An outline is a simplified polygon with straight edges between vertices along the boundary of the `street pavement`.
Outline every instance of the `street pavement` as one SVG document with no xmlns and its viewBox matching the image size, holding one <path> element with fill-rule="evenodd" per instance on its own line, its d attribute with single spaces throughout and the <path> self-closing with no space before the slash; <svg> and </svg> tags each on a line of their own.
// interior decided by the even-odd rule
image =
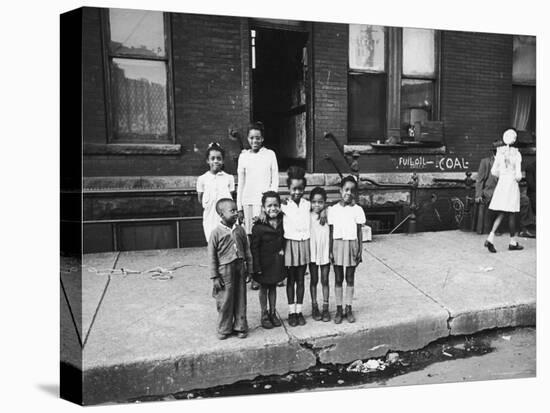
<svg viewBox="0 0 550 413">
<path fill-rule="evenodd" d="M 159 395 L 226 384 L 259 376 L 301 371 L 318 363 L 342 363 L 383 355 L 390 351 L 404 351 L 418 349 L 437 339 L 451 335 L 468 334 L 497 327 L 534 326 L 536 317 L 536 248 L 534 239 L 521 239 L 524 251 L 508 251 L 506 236 L 496 238 L 497 254 L 490 254 L 483 246 L 484 237 L 459 230 L 427 233 L 375 236 L 372 242 L 364 244 L 363 263 L 357 268 L 354 307 L 357 320 L 353 325 L 345 321 L 339 325 L 312 320 L 307 277 L 304 307 L 307 325 L 291 328 L 286 322 L 286 297 L 284 288 L 278 288 L 278 308 L 284 323 L 283 327 L 270 330 L 261 329 L 257 292 L 248 290 L 249 337 L 245 339 L 231 338 L 220 342 L 216 337 L 216 312 L 208 273 L 206 248 L 199 248 L 90 254 L 84 256 L 82 272 L 67 272 L 63 269 L 76 267 L 74 262 L 62 264 L 62 362 L 82 368 L 85 405 L 151 395 Z M 152 270 L 158 267 L 165 269 L 177 267 L 168 277 L 155 277 Z M 69 307 L 78 326 L 72 327 Z M 332 294 L 330 304 L 332 313 L 336 310 Z M 331 269 L 331 294 L 333 290 L 333 273 Z"/>
</svg>

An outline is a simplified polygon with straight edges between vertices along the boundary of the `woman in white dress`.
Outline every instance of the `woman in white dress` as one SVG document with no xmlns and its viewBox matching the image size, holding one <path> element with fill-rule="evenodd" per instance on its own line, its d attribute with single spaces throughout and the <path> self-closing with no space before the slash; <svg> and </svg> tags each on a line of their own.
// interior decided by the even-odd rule
<svg viewBox="0 0 550 413">
<path fill-rule="evenodd" d="M 498 148 L 493 165 L 491 169 L 491 174 L 497 177 L 498 181 L 495 188 L 493 196 L 488 208 L 497 214 L 490 233 L 484 244 L 492 254 L 497 252 L 494 246 L 494 236 L 505 215 L 508 215 L 508 219 L 510 235 L 509 250 L 521 250 L 524 248 L 516 241 L 516 213 L 520 211 L 520 193 L 519 182 L 522 178 L 521 167 L 522 158 L 518 149 L 512 146 L 515 142 L 517 138 L 517 132 L 512 128 L 506 130 L 503 134 L 503 139 L 504 145 Z"/>
</svg>

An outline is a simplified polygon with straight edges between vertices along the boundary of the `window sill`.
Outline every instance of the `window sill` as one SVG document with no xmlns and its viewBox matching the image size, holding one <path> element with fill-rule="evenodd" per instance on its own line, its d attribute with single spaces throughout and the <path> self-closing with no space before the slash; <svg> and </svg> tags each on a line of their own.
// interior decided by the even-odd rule
<svg viewBox="0 0 550 413">
<path fill-rule="evenodd" d="M 116 144 L 84 144 L 83 151 L 85 155 L 178 155 L 181 153 L 182 149 L 180 144 Z"/>
<path fill-rule="evenodd" d="M 380 147 L 376 148 L 369 144 L 357 144 L 353 145 L 344 145 L 344 153 L 347 155 L 351 155 L 356 152 L 361 155 L 376 155 L 381 154 L 385 155 L 390 154 L 446 154 L 446 146 L 443 145 L 435 147 L 431 146 L 409 146 L 403 145 L 398 147 L 384 148 Z"/>
</svg>

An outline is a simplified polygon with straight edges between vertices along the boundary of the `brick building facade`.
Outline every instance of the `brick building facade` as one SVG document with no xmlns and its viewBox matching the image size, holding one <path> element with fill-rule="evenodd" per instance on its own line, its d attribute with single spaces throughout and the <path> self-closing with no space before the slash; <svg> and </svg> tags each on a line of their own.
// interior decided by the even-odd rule
<svg viewBox="0 0 550 413">
<path fill-rule="evenodd" d="M 176 13 L 162 14 L 166 48 L 150 65 L 166 68 L 166 133 L 158 142 L 117 138 L 116 111 L 120 102 L 114 102 L 112 62 L 123 57 L 109 50 L 109 10 L 83 7 L 80 11 L 82 24 L 82 103 L 84 252 L 161 248 L 205 245 L 200 220 L 202 212 L 194 191 L 196 177 L 205 172 L 204 151 L 208 142 L 217 141 L 226 149 L 225 171 L 235 174 L 238 155 L 246 144 L 246 126 L 252 120 L 262 120 L 266 125 L 266 146 L 273 148 L 280 157 L 281 170 L 293 163 L 303 164 L 310 175 L 309 185 L 324 185 L 334 194 L 337 179 L 336 168 L 347 174 L 351 170 L 343 154 L 360 154 L 357 160 L 360 175 L 378 182 L 406 184 L 414 171 L 420 179 L 416 202 L 424 207 L 418 218 L 418 230 L 456 229 L 455 203 L 471 193 L 462 183 L 468 171 L 475 174 L 481 158 L 488 156 L 492 143 L 513 121 L 515 108 L 514 35 L 433 30 L 434 74 L 428 81 L 413 76 L 407 81 L 400 67 L 407 58 L 405 33 L 399 28 L 382 28 L 385 69 L 378 74 L 368 70 L 355 73 L 350 66 L 350 27 L 346 24 L 282 21 Z M 361 201 L 377 231 L 386 232 L 408 213 L 412 193 L 406 188 L 365 188 L 361 191 Z M 374 107 L 384 128 L 383 136 L 352 136 L 351 119 L 370 105 L 364 96 L 354 97 L 351 84 L 370 75 L 363 84 L 382 79 L 384 103 Z M 428 121 L 441 128 L 435 144 L 383 145 L 388 136 L 408 139 L 403 117 L 427 111 Z M 425 108 L 404 108 L 400 101 L 410 89 L 403 89 L 406 84 L 428 84 L 432 99 Z M 525 165 L 535 159 L 534 125 L 532 131 L 520 132 Z M 261 65 L 274 56 L 287 63 Z M 283 44 L 288 56 L 277 55 L 276 44 Z M 518 87 L 534 88 L 533 82 L 520 82 Z M 292 85 L 282 84 L 287 79 L 294 79 Z M 326 137 L 330 132 L 336 141 Z"/>
</svg>

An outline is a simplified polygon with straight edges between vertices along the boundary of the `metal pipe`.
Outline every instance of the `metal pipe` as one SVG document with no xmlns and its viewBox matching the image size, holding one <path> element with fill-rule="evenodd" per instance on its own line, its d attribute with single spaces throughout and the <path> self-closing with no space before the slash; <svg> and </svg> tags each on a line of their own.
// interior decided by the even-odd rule
<svg viewBox="0 0 550 413">
<path fill-rule="evenodd" d="M 94 220 L 90 220 L 82 221 L 83 224 L 92 224 L 123 223 L 129 223 L 150 222 L 177 221 L 201 220 L 204 218 L 201 216 L 195 216 L 191 217 L 170 217 L 142 218 L 120 219 Z"/>
<path fill-rule="evenodd" d="M 336 171 L 341 179 L 343 178 L 343 175 L 339 168 L 333 159 L 327 154 L 325 156 L 325 160 L 326 160 L 331 163 L 333 167 Z"/>
</svg>

